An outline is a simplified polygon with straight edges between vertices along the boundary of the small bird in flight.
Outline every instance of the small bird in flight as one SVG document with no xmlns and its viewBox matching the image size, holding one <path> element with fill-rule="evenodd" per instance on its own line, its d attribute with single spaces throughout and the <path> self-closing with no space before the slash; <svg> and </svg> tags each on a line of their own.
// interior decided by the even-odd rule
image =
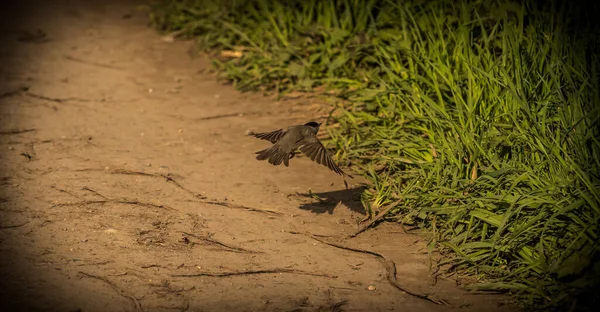
<svg viewBox="0 0 600 312">
<path fill-rule="evenodd" d="M 258 133 L 251 132 L 250 135 L 260 139 L 270 141 L 273 145 L 270 147 L 257 152 L 256 160 L 268 160 L 269 164 L 279 165 L 283 162 L 286 167 L 289 166 L 289 160 L 295 156 L 295 151 L 299 149 L 304 154 L 312 160 L 322 165 L 326 166 L 333 171 L 343 176 L 353 177 L 342 170 L 337 165 L 331 158 L 320 141 L 316 136 L 319 130 L 321 123 L 309 122 L 303 125 L 297 125 L 289 127 L 286 129 L 281 129 L 270 132 Z"/>
</svg>

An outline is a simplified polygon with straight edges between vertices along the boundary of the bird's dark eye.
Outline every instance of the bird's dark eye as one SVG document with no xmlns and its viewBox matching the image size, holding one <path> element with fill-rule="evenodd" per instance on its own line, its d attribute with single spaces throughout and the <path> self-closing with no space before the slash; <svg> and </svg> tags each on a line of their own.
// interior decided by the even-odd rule
<svg viewBox="0 0 600 312">
<path fill-rule="evenodd" d="M 313 122 L 309 122 L 304 125 L 314 127 L 319 127 L 320 125 L 319 123 Z"/>
</svg>

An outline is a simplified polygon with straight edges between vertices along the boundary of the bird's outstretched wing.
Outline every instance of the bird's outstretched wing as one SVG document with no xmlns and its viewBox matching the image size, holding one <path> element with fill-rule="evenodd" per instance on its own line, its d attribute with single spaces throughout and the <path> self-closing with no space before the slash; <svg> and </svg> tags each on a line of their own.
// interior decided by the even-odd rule
<svg viewBox="0 0 600 312">
<path fill-rule="evenodd" d="M 257 138 L 269 141 L 274 144 L 280 140 L 288 130 L 280 129 L 271 132 L 257 133 L 252 132 L 249 134 Z"/>
<path fill-rule="evenodd" d="M 326 166 L 333 171 L 343 176 L 345 175 L 351 178 L 353 177 L 345 173 L 331 158 L 322 144 L 315 135 L 311 135 L 298 142 L 300 151 L 304 154 L 309 158 L 319 164 Z"/>
</svg>

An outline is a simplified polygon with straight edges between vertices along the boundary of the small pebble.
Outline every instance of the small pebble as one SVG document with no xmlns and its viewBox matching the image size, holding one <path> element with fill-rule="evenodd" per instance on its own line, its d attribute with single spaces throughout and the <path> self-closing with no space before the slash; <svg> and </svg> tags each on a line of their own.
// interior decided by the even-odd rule
<svg viewBox="0 0 600 312">
<path fill-rule="evenodd" d="M 367 289 L 370 291 L 372 291 L 376 290 L 376 287 L 373 285 L 369 285 Z"/>
<path fill-rule="evenodd" d="M 174 36 L 170 35 L 166 35 L 161 38 L 163 42 L 171 43 L 175 41 L 175 40 Z"/>
</svg>

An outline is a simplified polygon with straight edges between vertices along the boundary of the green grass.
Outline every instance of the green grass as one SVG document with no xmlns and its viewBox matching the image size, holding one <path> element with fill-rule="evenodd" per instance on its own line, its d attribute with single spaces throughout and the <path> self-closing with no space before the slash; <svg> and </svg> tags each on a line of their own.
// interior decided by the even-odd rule
<svg viewBox="0 0 600 312">
<path fill-rule="evenodd" d="M 444 264 L 477 277 L 479 281 L 468 288 L 507 290 L 526 306 L 543 309 L 576 307 L 594 304 L 576 296 L 592 294 L 600 276 L 599 237 L 600 199 L 600 142 L 598 71 L 598 36 L 586 25 L 569 18 L 580 13 L 571 6 L 550 5 L 546 7 L 507 1 L 406 1 L 402 4 L 382 0 L 234 1 L 156 1 L 149 12 L 154 26 L 162 32 L 177 32 L 198 40 L 200 47 L 211 54 L 220 78 L 231 82 L 242 91 L 264 90 L 282 95 L 291 91 L 322 92 L 324 88 L 341 100 L 334 121 L 342 126 L 330 132 L 330 145 L 338 150 L 337 158 L 369 179 L 371 187 L 362 196 L 368 213 L 401 198 L 400 204 L 388 214 L 386 220 L 416 225 L 429 231 L 432 245 L 451 252 Z M 217 53 L 224 50 L 241 51 L 241 57 L 222 57 Z"/>
</svg>

